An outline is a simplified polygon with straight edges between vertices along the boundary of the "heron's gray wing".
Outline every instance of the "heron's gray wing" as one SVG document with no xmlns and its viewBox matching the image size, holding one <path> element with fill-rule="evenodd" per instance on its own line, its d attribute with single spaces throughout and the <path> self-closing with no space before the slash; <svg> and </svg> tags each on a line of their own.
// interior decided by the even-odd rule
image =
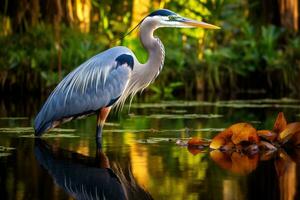
<svg viewBox="0 0 300 200">
<path fill-rule="evenodd" d="M 128 49 L 123 47 L 115 47 L 93 57 L 81 65 L 64 78 L 48 98 L 35 120 L 35 131 L 37 135 L 41 135 L 44 132 L 62 122 L 84 115 L 92 114 L 101 108 L 109 106 L 117 100 L 121 96 L 125 89 L 130 78 L 134 60 L 132 52 Z"/>
</svg>

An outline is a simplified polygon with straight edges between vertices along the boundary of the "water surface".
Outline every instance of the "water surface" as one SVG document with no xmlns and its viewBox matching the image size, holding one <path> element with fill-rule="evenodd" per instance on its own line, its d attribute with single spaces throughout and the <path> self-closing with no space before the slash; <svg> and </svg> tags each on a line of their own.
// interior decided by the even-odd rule
<svg viewBox="0 0 300 200">
<path fill-rule="evenodd" d="M 277 155 L 272 159 L 256 163 L 244 173 L 227 168 L 212 160 L 208 150 L 192 150 L 176 145 L 176 140 L 182 138 L 189 138 L 195 136 L 209 139 L 225 128 L 234 123 L 241 122 L 249 122 L 258 129 L 271 129 L 278 112 L 283 111 L 290 122 L 300 120 L 300 100 L 284 98 L 282 99 L 234 100 L 226 101 L 156 101 L 152 103 L 133 103 L 130 109 L 126 108 L 121 113 L 110 116 L 104 129 L 103 146 L 102 151 L 97 151 L 94 138 L 96 117 L 92 117 L 71 122 L 48 134 L 40 140 L 34 139 L 31 126 L 35 115 L 40 105 L 33 100 L 25 104 L 2 101 L 0 107 L 0 185 L 1 199 L 69 199 L 75 198 L 95 199 L 112 198 L 121 199 L 126 196 L 132 199 L 261 199 L 293 199 L 300 198 L 299 192 L 299 157 L 297 151 L 289 152 L 285 154 L 284 170 L 279 169 Z M 242 171 L 244 167 L 235 162 L 236 167 Z"/>
</svg>

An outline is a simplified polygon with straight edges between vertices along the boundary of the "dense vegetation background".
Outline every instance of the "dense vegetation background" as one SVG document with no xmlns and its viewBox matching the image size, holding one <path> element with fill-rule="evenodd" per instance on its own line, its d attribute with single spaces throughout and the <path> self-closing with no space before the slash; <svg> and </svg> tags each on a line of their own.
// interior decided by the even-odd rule
<svg viewBox="0 0 300 200">
<path fill-rule="evenodd" d="M 142 49 L 136 32 L 119 41 L 119 38 L 151 11 L 160 8 L 168 8 L 184 16 L 205 21 L 222 27 L 221 31 L 204 31 L 200 29 L 160 29 L 156 33 L 164 43 L 166 48 L 166 59 L 164 69 L 157 81 L 150 87 L 150 91 L 160 96 L 169 97 L 178 93 L 191 95 L 197 92 L 257 92 L 298 93 L 300 89 L 300 51 L 299 20 L 299 5 L 298 0 L 182 0 L 81 0 L 5 0 L 0 2 L 0 87 L 2 91 L 8 91 L 48 93 L 59 81 L 65 75 L 85 60 L 97 53 L 116 45 L 126 45 L 134 51 L 139 59 L 144 62 L 147 58 L 147 53 Z"/>
</svg>

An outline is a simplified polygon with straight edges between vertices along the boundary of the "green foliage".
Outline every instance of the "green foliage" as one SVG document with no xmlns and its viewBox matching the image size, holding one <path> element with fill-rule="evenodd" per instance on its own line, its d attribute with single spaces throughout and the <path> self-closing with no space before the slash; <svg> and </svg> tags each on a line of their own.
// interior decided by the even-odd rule
<svg viewBox="0 0 300 200">
<path fill-rule="evenodd" d="M 26 73 L 33 73 L 37 74 L 47 86 L 53 86 L 59 81 L 57 69 L 58 57 L 58 53 L 53 31 L 52 27 L 44 24 L 40 24 L 24 34 L 15 34 L 7 36 L 0 36 L 0 45 L 4 47 L 0 49 L 0 53 L 2 57 L 0 60 L 0 73 L 9 72 L 10 77 L 0 76 L 0 78 L 4 78 L 8 80 L 1 80 L 1 82 L 7 81 L 10 82 L 17 80 L 22 76 L 26 76 Z M 62 49 L 62 64 L 63 76 L 65 75 L 84 61 L 89 58 L 98 53 L 104 48 L 94 35 L 90 34 L 82 33 L 78 30 L 71 29 L 63 25 L 61 33 L 61 40 L 60 44 Z M 34 84 L 39 84 L 37 83 L 30 82 Z"/>
<path fill-rule="evenodd" d="M 258 89 L 254 84 L 245 87 L 241 82 L 250 82 L 254 79 L 263 84 L 257 84 L 264 89 L 284 90 L 289 89 L 296 92 L 300 88 L 298 83 L 300 67 L 300 39 L 299 34 L 291 33 L 284 29 L 270 24 L 262 24 L 259 19 L 253 20 L 249 15 L 249 11 L 259 4 L 258 0 L 248 5 L 248 1 L 224 0 L 202 0 L 198 1 L 190 0 L 177 0 L 175 1 L 161 1 L 165 7 L 187 17 L 208 22 L 223 27 L 217 31 L 198 29 L 159 29 L 154 33 L 165 43 L 166 56 L 164 70 L 151 88 L 153 93 L 169 98 L 180 89 L 184 89 L 186 93 L 191 93 L 196 90 L 208 90 L 217 91 L 235 89 Z M 133 20 L 133 1 L 126 1 L 126 6 L 122 4 L 112 4 L 112 0 L 97 1 L 92 0 L 93 16 L 90 33 L 83 33 L 67 23 L 62 23 L 60 27 L 60 39 L 54 37 L 53 25 L 45 20 L 21 33 L 0 34 L 0 51 L 0 81 L 2 87 L 17 84 L 21 85 L 25 83 L 34 87 L 31 88 L 48 86 L 52 87 L 59 82 L 58 72 L 59 54 L 58 48 L 61 47 L 61 63 L 63 76 L 92 56 L 110 47 L 117 45 L 120 36 L 127 32 Z M 121 40 L 121 44 L 133 50 L 140 62 L 146 62 L 148 55 L 141 45 L 137 35 L 133 34 Z"/>
</svg>

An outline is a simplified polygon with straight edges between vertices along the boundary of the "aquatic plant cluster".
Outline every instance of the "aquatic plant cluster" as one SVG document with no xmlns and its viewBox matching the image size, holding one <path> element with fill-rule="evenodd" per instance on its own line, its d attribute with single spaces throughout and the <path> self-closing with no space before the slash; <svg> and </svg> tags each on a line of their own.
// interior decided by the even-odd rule
<svg viewBox="0 0 300 200">
<path fill-rule="evenodd" d="M 6 48 L 0 48 L 0 89 L 10 90 L 20 87 L 27 90 L 45 92 L 45 88 L 53 88 L 61 78 L 85 60 L 98 53 L 110 47 L 118 45 L 125 45 L 132 49 L 140 60 L 145 61 L 148 55 L 142 48 L 135 32 L 121 40 L 119 38 L 142 19 L 150 11 L 162 7 L 170 9 L 184 16 L 206 21 L 219 25 L 223 28 L 217 32 L 198 30 L 158 30 L 156 34 L 160 37 L 166 47 L 166 58 L 164 70 L 155 84 L 150 87 L 151 92 L 166 97 L 172 97 L 177 90 L 189 95 L 197 91 L 218 91 L 227 92 L 231 90 L 238 91 L 252 90 L 267 91 L 299 91 L 300 47 L 300 38 L 298 33 L 281 24 L 268 19 L 268 16 L 264 16 L 263 11 L 267 9 L 270 15 L 275 15 L 277 11 L 271 9 L 261 1 L 236 0 L 192 1 L 185 2 L 181 0 L 169 1 L 165 0 L 143 1 L 143 6 L 135 1 L 130 0 L 114 2 L 110 0 L 99 1 L 95 0 L 79 1 L 61 1 L 59 5 L 55 5 L 55 1 L 35 1 L 30 4 L 28 0 L 23 0 L 21 6 L 14 8 L 15 2 L 6 0 L 1 3 L 0 18 L 0 46 Z M 57 11 L 60 6 L 61 12 Z"/>
<path fill-rule="evenodd" d="M 283 113 L 281 111 L 277 117 L 272 130 L 256 130 L 250 123 L 237 123 L 232 125 L 228 128 L 216 135 L 211 141 L 199 138 L 193 138 L 187 141 L 186 143 L 179 140 L 175 142 L 180 145 L 186 145 L 191 153 L 196 154 L 202 152 L 204 149 L 209 147 L 210 153 L 210 157 L 222 167 L 233 172 L 240 174 L 245 174 L 249 173 L 255 169 L 259 160 L 269 160 L 275 158 L 275 160 L 285 159 L 284 160 L 290 159 L 286 151 L 291 152 L 295 151 L 299 149 L 300 141 L 300 122 L 287 123 Z"/>
</svg>

